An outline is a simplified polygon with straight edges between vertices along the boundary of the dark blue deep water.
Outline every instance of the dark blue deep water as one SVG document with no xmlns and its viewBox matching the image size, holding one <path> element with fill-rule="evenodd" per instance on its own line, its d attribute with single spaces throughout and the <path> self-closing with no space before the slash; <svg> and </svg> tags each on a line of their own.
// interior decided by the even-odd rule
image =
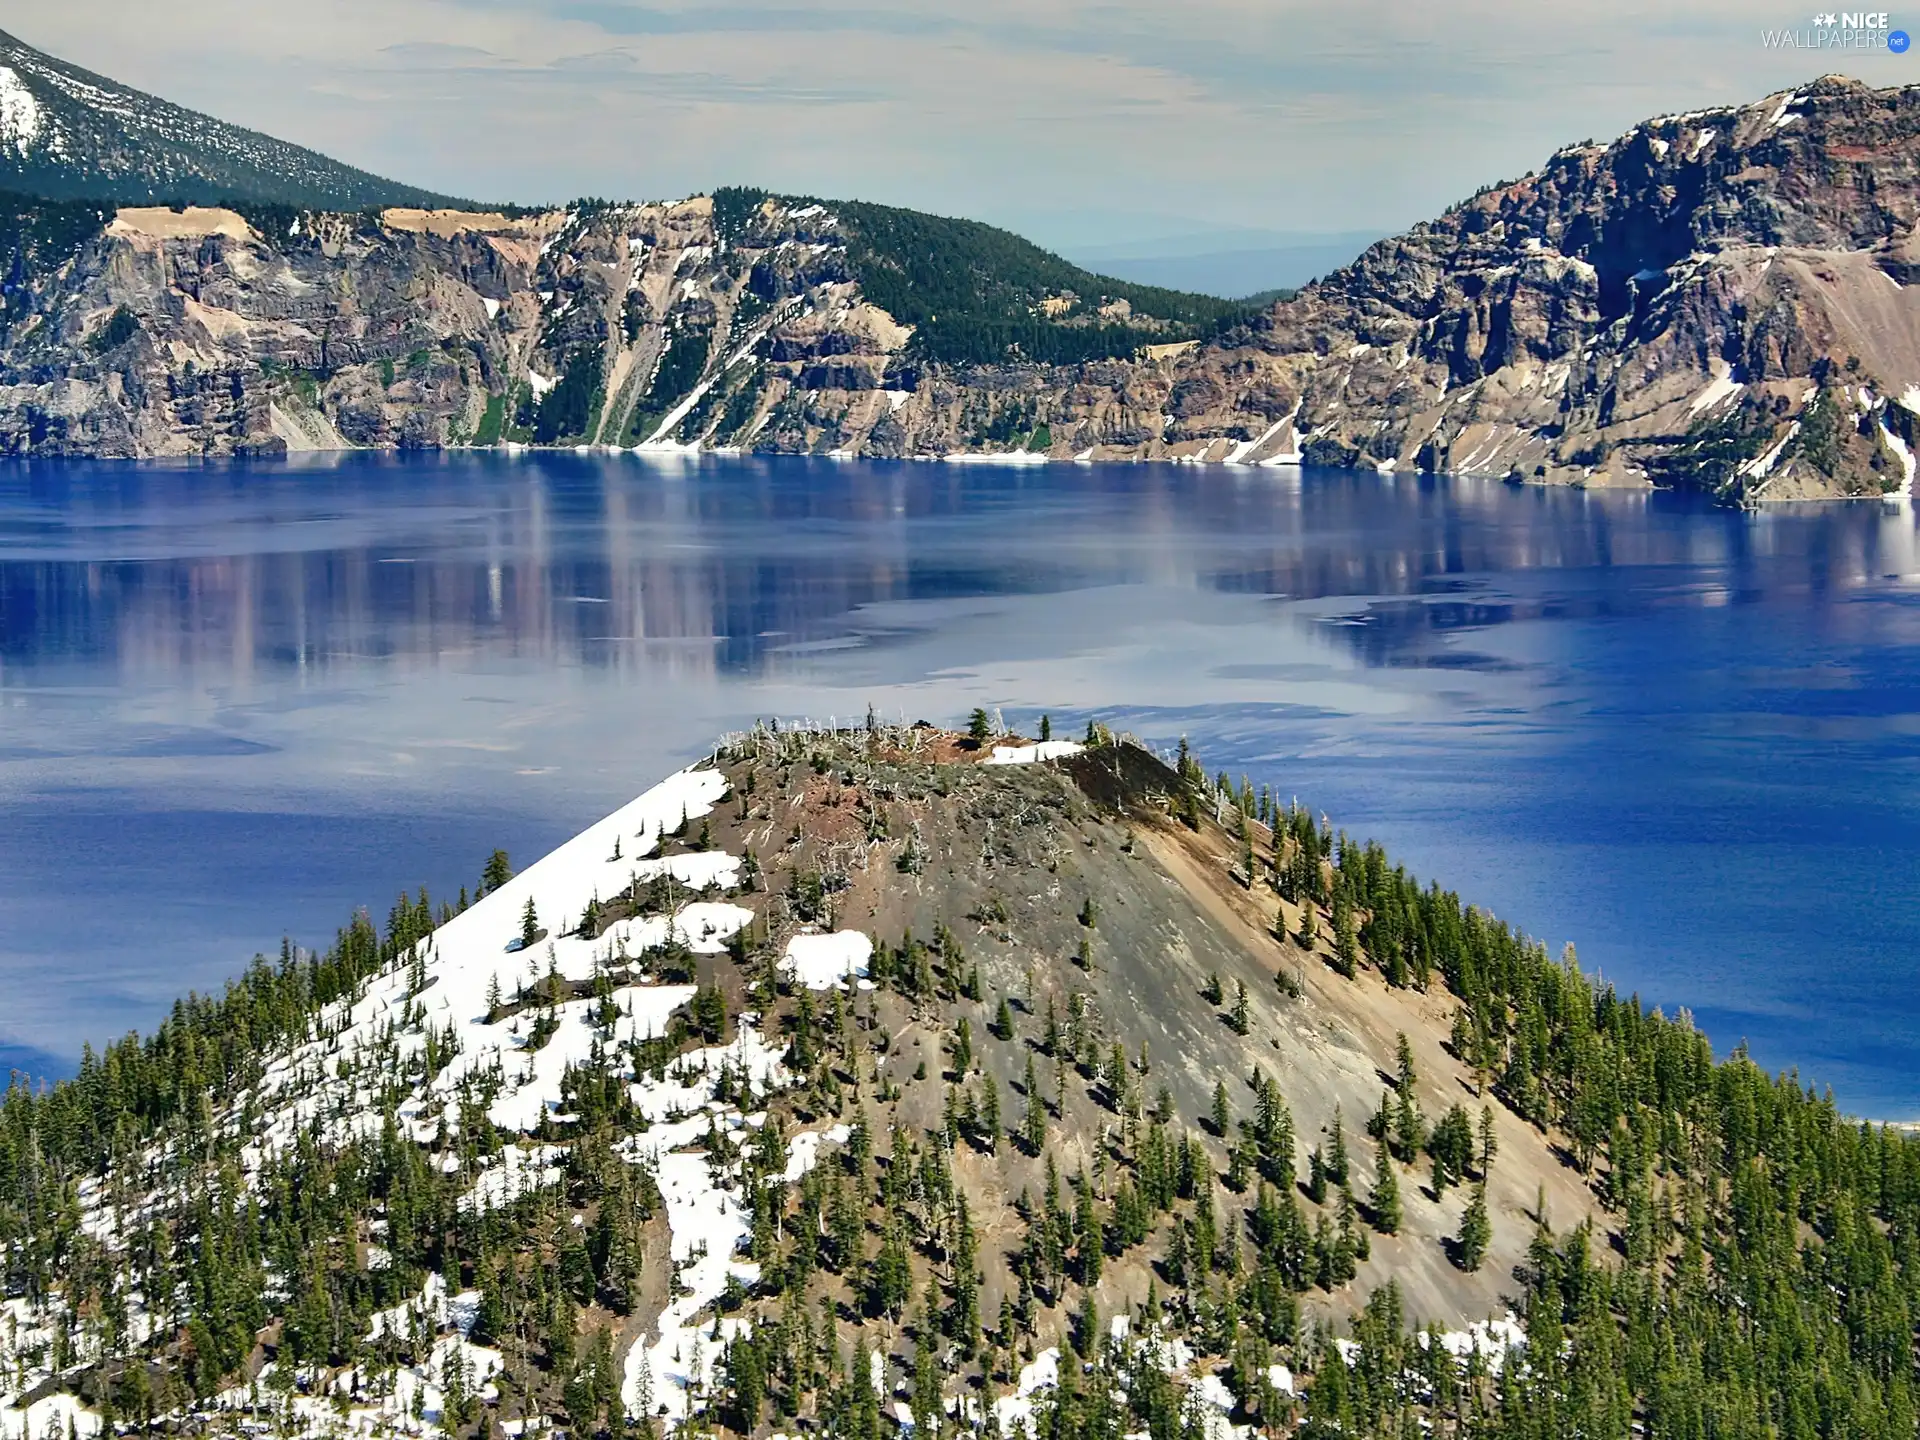
<svg viewBox="0 0 1920 1440">
<path fill-rule="evenodd" d="M 1895 506 L 1799 507 L 1742 516 L 1673 495 L 1594 494 L 1344 474 L 1149 467 L 1023 468 L 569 457 L 345 460 L 327 467 L 62 466 L 0 470 L 0 1063 L 60 1074 L 84 1043 L 152 1024 L 182 990 L 212 986 L 285 934 L 315 944 L 361 903 L 382 917 L 399 887 L 470 885 L 495 844 L 523 863 L 753 717 L 882 714 L 955 721 L 976 703 L 1078 727 L 1090 712 L 1166 745 L 1187 733 L 1209 764 L 1298 796 L 1407 861 L 1669 1009 L 1688 1006 L 1725 1049 L 1744 1038 L 1768 1067 L 1795 1067 L 1862 1114 L 1920 1117 L 1920 554 L 1913 515 Z"/>
</svg>

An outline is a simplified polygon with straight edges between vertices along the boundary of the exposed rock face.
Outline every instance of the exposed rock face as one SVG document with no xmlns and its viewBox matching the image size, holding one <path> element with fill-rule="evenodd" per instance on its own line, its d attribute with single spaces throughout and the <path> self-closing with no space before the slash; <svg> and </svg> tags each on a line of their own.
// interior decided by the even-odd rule
<svg viewBox="0 0 1920 1440">
<path fill-rule="evenodd" d="M 1264 374 L 1294 385 L 1309 456 L 1607 482 L 1663 475 L 1707 483 L 1731 496 L 1881 492 L 1907 484 L 1910 417 L 1887 403 L 1920 379 L 1916 305 L 1900 286 L 1915 221 L 1914 173 L 1920 90 L 1877 91 L 1833 77 L 1755 105 L 1651 120 L 1607 147 L 1568 147 L 1528 179 L 1487 190 L 1430 225 L 1372 247 L 1358 262 L 1195 363 L 1213 374 Z M 1187 421 L 1190 432 L 1234 423 L 1223 405 Z"/>
<path fill-rule="evenodd" d="M 1374 246 L 1349 268 L 1206 343 L 1154 346 L 1131 359 L 1068 365 L 933 365 L 916 354 L 911 329 L 868 301 L 840 223 L 823 207 L 774 201 L 729 220 L 708 199 L 522 217 L 397 210 L 380 217 L 245 217 L 221 211 L 126 211 L 63 268 L 31 281 L 31 312 L 0 343 L 0 446 L 12 453 L 213 454 L 337 445 L 440 446 L 518 438 L 541 443 L 736 446 L 773 451 L 919 457 L 984 451 L 1461 471 L 1582 484 L 1699 483 L 1732 500 L 1900 492 L 1912 482 L 1913 405 L 1920 405 L 1920 273 L 1920 92 L 1830 78 L 1757 104 L 1650 120 L 1608 146 L 1569 146 L 1524 180 L 1487 189 L 1428 225 Z"/>
</svg>

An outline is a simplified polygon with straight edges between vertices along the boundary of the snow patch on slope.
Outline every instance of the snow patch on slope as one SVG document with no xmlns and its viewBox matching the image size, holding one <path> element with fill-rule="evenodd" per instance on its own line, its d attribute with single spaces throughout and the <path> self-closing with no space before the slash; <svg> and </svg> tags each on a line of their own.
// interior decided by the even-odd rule
<svg viewBox="0 0 1920 1440">
<path fill-rule="evenodd" d="M 1741 468 L 1741 473 L 1748 478 L 1763 478 L 1772 471 L 1787 447 L 1800 431 L 1800 422 L 1796 420 L 1782 437 L 1763 454 L 1745 463 Z"/>
<path fill-rule="evenodd" d="M 807 989 L 821 991 L 839 987 L 847 978 L 866 976 L 873 949 L 871 938 L 861 932 L 841 931 L 823 935 L 795 935 L 789 941 L 780 968 L 782 973 Z"/>
<path fill-rule="evenodd" d="M 32 145 L 41 137 L 45 123 L 45 116 L 39 101 L 13 68 L 0 65 L 0 143 L 11 148 L 24 158 Z"/>
<path fill-rule="evenodd" d="M 751 1207 L 732 1191 L 732 1180 L 695 1147 L 715 1128 L 738 1140 L 754 1121 L 713 1101 L 710 1077 L 722 1067 L 768 1089 L 786 1080 L 777 1051 L 768 1046 L 755 1027 L 755 1017 L 744 1016 L 732 1045 L 683 1057 L 671 1067 L 668 1082 L 682 1092 L 676 1098 L 660 1087 L 634 1086 L 635 1101 L 651 1120 L 663 1121 L 629 1144 L 630 1156 L 652 1169 L 667 1210 L 677 1294 L 656 1323 L 653 1344 L 637 1343 L 628 1354 L 622 1394 L 629 1413 L 665 1416 L 670 1429 L 691 1414 L 693 1395 L 711 1378 L 727 1343 L 748 1329 L 744 1321 L 731 1317 L 716 1324 L 699 1318 L 725 1291 L 730 1280 L 749 1285 L 759 1278 L 759 1265 L 735 1258 L 751 1233 Z"/>
<path fill-rule="evenodd" d="M 732 1146 L 768 1119 L 755 1100 L 792 1082 L 754 1014 L 740 1015 L 731 1042 L 682 1054 L 657 1069 L 639 1068 L 636 1041 L 663 1034 L 695 987 L 649 981 L 651 958 L 666 946 L 716 954 L 753 919 L 753 912 L 710 893 L 739 883 L 741 858 L 712 849 L 659 854 L 668 835 L 687 836 L 728 791 L 720 771 L 693 767 L 662 781 L 440 925 L 407 956 L 316 1015 L 308 1040 L 270 1062 L 261 1080 L 219 1123 L 261 1125 L 242 1139 L 241 1168 L 250 1181 L 297 1143 L 335 1144 L 380 1132 L 389 1100 L 400 1132 L 430 1150 L 429 1162 L 464 1182 L 461 1211 L 482 1214 L 562 1181 L 565 1146 L 536 1142 L 527 1132 L 566 1126 L 564 1075 L 570 1065 L 591 1064 L 622 1080 L 646 1128 L 621 1145 L 622 1158 L 652 1176 L 665 1203 L 675 1300 L 628 1355 L 627 1404 L 677 1425 L 699 1403 L 737 1319 L 715 1324 L 713 1306 L 732 1281 L 751 1282 L 758 1270 L 739 1257 L 752 1215 Z M 372 1336 L 407 1337 L 416 1358 L 383 1376 L 363 1367 L 298 1377 L 305 1391 L 284 1400 L 293 1434 L 435 1433 L 451 1375 L 470 1394 L 487 1394 L 502 1357 L 469 1339 L 480 1297 L 430 1273 L 414 1296 L 371 1317 Z M 0 1373 L 11 1380 L 22 1344 L 44 1351 L 61 1319 L 56 1307 L 0 1300 Z M 153 1194 L 115 1205 L 93 1179 L 81 1185 L 82 1226 L 112 1249 L 164 1201 Z M 0 1440 L 13 1440 L 19 1415 L 35 1440 L 51 1428 L 90 1437 L 99 1419 L 70 1396 L 51 1395 L 23 1412 L 0 1411 Z M 485 1097 L 487 1122 L 520 1135 L 477 1163 L 441 1141 L 460 1132 L 463 1093 Z M 809 974 L 831 966 L 839 982 L 866 969 L 868 937 L 842 932 L 797 947 Z M 785 1169 L 796 1180 L 852 1131 L 841 1125 L 795 1139 Z M 638 884 L 653 912 L 583 929 L 583 916 Z M 175 1324 L 174 1311 L 149 1316 L 144 1296 L 129 1294 L 129 1339 Z M 199 1407 L 245 1416 L 257 1398 L 243 1385 Z M 578 986 L 610 979 L 610 1000 L 578 995 Z M 368 1266 L 391 1266 L 392 1258 L 370 1240 Z M 42 1367 L 30 1367 L 29 1386 L 55 1378 Z M 541 935 L 522 945 L 529 912 Z M 0 1407 L 15 1398 L 0 1379 Z M 733 1143 L 711 1148 L 716 1132 Z"/>
<path fill-rule="evenodd" d="M 1882 435 L 1887 445 L 1900 459 L 1903 469 L 1903 479 L 1900 487 L 1890 498 L 1911 499 L 1916 468 L 1916 459 L 1911 449 L 1883 420 L 1880 424 Z"/>
<path fill-rule="evenodd" d="M 994 747 L 991 756 L 984 763 L 988 765 L 1013 765 L 1043 762 L 1072 756 L 1081 752 L 1084 747 L 1080 743 L 1069 741 L 1045 741 L 1031 744 Z"/>
<path fill-rule="evenodd" d="M 1745 384 L 1733 380 L 1725 362 L 1715 361 L 1713 375 L 1708 384 L 1689 401 L 1688 409 L 1689 415 L 1696 415 L 1719 404 L 1743 390 Z"/>
</svg>

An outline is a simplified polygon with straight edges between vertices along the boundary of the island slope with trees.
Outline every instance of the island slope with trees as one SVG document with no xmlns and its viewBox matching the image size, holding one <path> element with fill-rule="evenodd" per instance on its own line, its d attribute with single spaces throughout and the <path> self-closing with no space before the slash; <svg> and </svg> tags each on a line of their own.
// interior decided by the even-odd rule
<svg viewBox="0 0 1920 1440">
<path fill-rule="evenodd" d="M 400 895 L 382 925 L 358 915 L 323 954 L 283 948 L 217 996 L 184 999 L 155 1033 L 88 1054 L 76 1079 L 0 1103 L 0 1416 L 14 1433 L 176 1430 L 610 1436 L 670 1432 L 1183 1437 L 1273 1435 L 1912 1436 L 1920 1141 L 1839 1114 L 1831 1100 L 1602 985 L 1501 921 L 1271 794 L 1089 728 L 1081 744 L 1017 742 L 977 716 L 971 734 L 872 726 L 842 733 L 756 729 L 520 875 L 497 853 L 470 896 Z"/>
</svg>

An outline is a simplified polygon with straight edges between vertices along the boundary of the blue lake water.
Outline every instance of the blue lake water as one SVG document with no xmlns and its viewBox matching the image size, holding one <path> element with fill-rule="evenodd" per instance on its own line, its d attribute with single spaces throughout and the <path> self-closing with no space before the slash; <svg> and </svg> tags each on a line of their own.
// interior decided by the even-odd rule
<svg viewBox="0 0 1920 1440">
<path fill-rule="evenodd" d="M 976 703 L 1077 729 L 1091 713 L 1163 745 L 1188 734 L 1207 763 L 1299 797 L 1408 862 L 1670 1009 L 1689 1006 L 1723 1049 L 1745 1037 L 1761 1062 L 1831 1085 L 1849 1108 L 1890 1119 L 1920 1116 L 1920 552 L 1914 516 L 1896 506 L 1800 507 L 1742 516 L 1672 495 L 1582 493 L 1364 475 L 1158 467 L 988 467 L 565 456 L 347 459 L 314 466 L 33 466 L 0 470 L 0 1062 L 51 1075 L 70 1068 L 82 1044 L 153 1024 L 179 992 L 215 985 L 283 935 L 318 944 L 359 904 L 381 916 L 402 885 L 451 894 L 498 844 L 523 863 L 755 717 L 882 714 L 956 722 Z"/>
</svg>

